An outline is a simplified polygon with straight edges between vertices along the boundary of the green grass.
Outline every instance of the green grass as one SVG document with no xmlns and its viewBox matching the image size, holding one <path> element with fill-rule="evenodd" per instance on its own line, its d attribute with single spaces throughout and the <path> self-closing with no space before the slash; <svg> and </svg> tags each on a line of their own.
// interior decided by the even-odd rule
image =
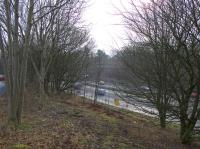
<svg viewBox="0 0 200 149">
<path fill-rule="evenodd" d="M 17 145 L 13 145 L 10 149 L 31 149 L 31 147 L 27 145 L 21 144 L 15 144 Z"/>
<path fill-rule="evenodd" d="M 32 132 L 32 126 L 26 123 L 23 123 L 19 125 L 18 124 L 17 129 L 27 132 Z"/>
</svg>

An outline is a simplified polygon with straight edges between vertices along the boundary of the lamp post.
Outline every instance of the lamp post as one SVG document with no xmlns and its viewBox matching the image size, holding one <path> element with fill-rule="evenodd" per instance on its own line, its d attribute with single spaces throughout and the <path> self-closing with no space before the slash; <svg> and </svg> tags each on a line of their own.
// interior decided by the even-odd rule
<svg viewBox="0 0 200 149">
<path fill-rule="evenodd" d="M 84 99 L 86 96 L 86 84 L 88 76 L 86 73 L 84 76 Z"/>
</svg>

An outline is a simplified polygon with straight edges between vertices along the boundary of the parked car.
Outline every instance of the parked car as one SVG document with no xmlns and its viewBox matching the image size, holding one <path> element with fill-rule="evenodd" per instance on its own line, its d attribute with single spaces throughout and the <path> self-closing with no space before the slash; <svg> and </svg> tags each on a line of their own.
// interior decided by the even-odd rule
<svg viewBox="0 0 200 149">
<path fill-rule="evenodd" d="M 5 81 L 5 76 L 1 74 L 0 75 L 0 81 Z"/>
<path fill-rule="evenodd" d="M 1 74 L 0 77 L 0 96 L 3 96 L 5 94 L 6 90 L 5 77 L 5 76 Z"/>
<path fill-rule="evenodd" d="M 141 86 L 140 88 L 144 90 L 149 91 L 150 90 L 148 86 Z"/>
<path fill-rule="evenodd" d="M 104 85 L 106 83 L 104 81 L 100 81 L 99 83 L 100 85 Z"/>
<path fill-rule="evenodd" d="M 150 93 L 150 88 L 147 86 L 141 86 L 140 89 L 140 91 L 146 94 Z"/>
<path fill-rule="evenodd" d="M 74 89 L 79 90 L 81 89 L 82 85 L 80 82 L 76 82 L 74 85 Z"/>
<path fill-rule="evenodd" d="M 191 94 L 191 97 L 194 98 L 198 97 L 198 93 L 195 91 L 194 90 Z"/>
</svg>

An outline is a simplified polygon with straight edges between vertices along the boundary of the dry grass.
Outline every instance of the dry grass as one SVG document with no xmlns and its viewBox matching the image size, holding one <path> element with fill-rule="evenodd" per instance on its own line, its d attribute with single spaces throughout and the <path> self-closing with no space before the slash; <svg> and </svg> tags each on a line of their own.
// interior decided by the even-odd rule
<svg viewBox="0 0 200 149">
<path fill-rule="evenodd" d="M 9 128 L 4 135 L 0 135 L 0 149 L 14 147 L 13 145 L 21 146 L 26 145 L 34 149 L 101 149 L 132 149 L 136 148 L 175 149 L 200 148 L 197 144 L 200 141 L 196 141 L 191 145 L 187 146 L 180 143 L 178 132 L 177 128 L 169 127 L 163 130 L 159 128 L 157 119 L 155 119 L 132 112 L 112 108 L 101 105 L 94 106 L 90 101 L 86 100 L 84 104 L 82 98 L 64 95 L 60 96 L 56 96 L 49 98 L 48 103 L 42 110 L 37 110 L 36 106 L 30 106 L 38 104 L 29 104 L 36 100 L 30 96 L 26 102 L 23 118 L 23 123 L 16 128 Z M 5 112 L 2 108 L 6 105 L 0 100 L 0 122 L 3 114 L 5 118 Z"/>
</svg>

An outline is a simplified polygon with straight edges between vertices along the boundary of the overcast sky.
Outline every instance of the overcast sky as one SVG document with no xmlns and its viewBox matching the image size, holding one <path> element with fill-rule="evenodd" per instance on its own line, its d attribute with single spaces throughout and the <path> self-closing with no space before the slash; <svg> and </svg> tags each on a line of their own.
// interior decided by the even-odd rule
<svg viewBox="0 0 200 149">
<path fill-rule="evenodd" d="M 112 54 L 113 47 L 114 48 L 121 47 L 123 44 L 123 38 L 125 38 L 125 35 L 124 28 L 120 25 L 122 22 L 121 16 L 117 15 L 117 11 L 116 7 L 119 8 L 120 6 L 120 0 L 89 0 L 89 7 L 85 10 L 84 15 L 84 19 L 88 25 L 89 24 L 90 24 L 89 29 L 90 27 L 90 32 L 91 36 L 95 41 L 97 47 L 95 48 L 104 50 L 107 54 Z"/>
<path fill-rule="evenodd" d="M 90 30 L 91 37 L 95 40 L 96 44 L 96 48 L 104 50 L 107 54 L 113 54 L 113 49 L 115 48 L 122 47 L 124 43 L 126 43 L 127 42 L 125 28 L 121 25 L 119 24 L 122 24 L 122 19 L 118 14 L 117 16 L 118 10 L 116 9 L 123 9 L 123 7 L 127 7 L 128 9 L 129 5 L 128 0 L 89 0 L 88 4 L 89 6 L 84 12 L 83 18 L 87 24 L 90 24 L 89 28 Z M 146 0 L 141 0 L 144 1 L 148 1 Z M 133 0 L 136 1 L 138 0 Z"/>
</svg>

